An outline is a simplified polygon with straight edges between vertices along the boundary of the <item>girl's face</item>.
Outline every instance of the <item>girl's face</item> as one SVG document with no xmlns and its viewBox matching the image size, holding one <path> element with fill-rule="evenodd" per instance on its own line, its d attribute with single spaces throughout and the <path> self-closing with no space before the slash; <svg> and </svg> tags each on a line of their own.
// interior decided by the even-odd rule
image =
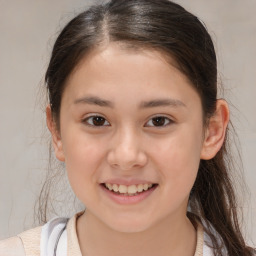
<svg viewBox="0 0 256 256">
<path fill-rule="evenodd" d="M 183 74 L 163 58 L 160 53 L 151 51 L 134 51 L 122 49 L 116 45 L 111 45 L 99 52 L 92 53 L 83 60 L 70 77 L 62 97 L 60 117 L 60 130 L 55 141 L 55 151 L 58 159 L 65 162 L 70 183 L 76 195 L 86 206 L 88 215 L 105 224 L 112 229 L 125 232 L 136 232 L 145 230 L 166 220 L 173 221 L 179 221 L 186 218 L 187 205 L 190 192 L 197 175 L 203 143 L 203 117 L 200 97 Z"/>
</svg>

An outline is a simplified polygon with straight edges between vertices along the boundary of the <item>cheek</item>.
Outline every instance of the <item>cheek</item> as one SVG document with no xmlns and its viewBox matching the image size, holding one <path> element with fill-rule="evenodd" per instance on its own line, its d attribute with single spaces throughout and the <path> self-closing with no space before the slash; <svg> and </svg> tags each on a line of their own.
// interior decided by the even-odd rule
<svg viewBox="0 0 256 256">
<path fill-rule="evenodd" d="M 98 143 L 93 139 L 88 136 L 80 136 L 77 132 L 77 134 L 68 139 L 63 141 L 63 146 L 65 157 L 65 162 L 69 180 L 71 186 L 78 198 L 81 193 L 85 190 L 90 191 L 97 180 L 98 171 L 96 171 L 102 163 L 104 156 L 104 149 L 98 141 Z"/>
<path fill-rule="evenodd" d="M 187 204 L 189 196 L 197 175 L 200 159 L 200 148 L 198 144 L 198 140 L 192 136 L 186 136 L 182 135 L 184 136 L 172 138 L 167 145 L 158 151 L 158 162 L 159 172 L 161 172 L 160 189 L 161 187 L 163 197 L 161 199 L 160 205 L 162 205 L 162 210 L 167 212 L 174 211 L 181 209 L 187 210 Z"/>
<path fill-rule="evenodd" d="M 186 129 L 182 129 L 173 136 L 171 136 L 167 139 L 155 143 L 155 155 L 158 157 L 154 159 L 158 162 L 159 170 L 162 174 L 162 182 L 167 183 L 174 189 L 178 192 L 178 191 L 185 190 L 190 191 L 194 183 L 197 174 L 200 161 L 201 143 L 201 134 L 200 130 L 195 129 L 195 131 L 189 131 Z"/>
</svg>

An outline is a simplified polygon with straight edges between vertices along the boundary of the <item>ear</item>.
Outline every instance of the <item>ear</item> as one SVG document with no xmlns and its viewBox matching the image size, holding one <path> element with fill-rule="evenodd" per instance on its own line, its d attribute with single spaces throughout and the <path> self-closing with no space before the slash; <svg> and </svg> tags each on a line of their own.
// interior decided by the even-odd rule
<svg viewBox="0 0 256 256">
<path fill-rule="evenodd" d="M 52 142 L 54 149 L 56 157 L 58 160 L 63 162 L 65 161 L 65 157 L 64 155 L 62 142 L 60 134 L 60 131 L 57 129 L 55 121 L 53 119 L 50 105 L 49 104 L 46 108 L 46 119 L 48 128 L 51 133 L 52 138 Z"/>
<path fill-rule="evenodd" d="M 221 148 L 224 142 L 227 127 L 229 120 L 229 110 L 228 105 L 226 101 L 221 99 L 222 100 L 217 100 L 215 113 L 210 119 L 208 125 L 205 132 L 205 136 L 201 152 L 201 159 L 206 160 L 212 159 L 217 153 Z"/>
</svg>

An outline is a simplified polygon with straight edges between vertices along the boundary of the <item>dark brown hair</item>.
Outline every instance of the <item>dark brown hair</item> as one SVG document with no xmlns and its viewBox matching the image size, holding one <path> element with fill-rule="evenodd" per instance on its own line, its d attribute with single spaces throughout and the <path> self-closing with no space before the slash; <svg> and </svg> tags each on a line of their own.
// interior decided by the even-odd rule
<svg viewBox="0 0 256 256">
<path fill-rule="evenodd" d="M 154 49 L 174 59 L 180 71 L 184 73 L 201 97 L 205 124 L 207 126 L 207 121 L 215 112 L 217 97 L 217 64 L 213 42 L 206 28 L 197 17 L 187 11 L 179 5 L 167 0 L 113 0 L 107 3 L 93 6 L 70 21 L 61 32 L 55 43 L 45 79 L 54 120 L 59 128 L 59 118 L 61 103 L 61 99 L 67 79 L 83 57 L 93 50 L 105 44 L 113 42 L 139 49 Z M 228 133 L 225 142 L 221 149 L 212 160 L 201 160 L 197 178 L 192 191 L 189 202 L 192 214 L 188 213 L 189 218 L 199 217 L 212 241 L 215 252 L 215 256 L 222 255 L 222 251 L 225 247 L 229 256 L 252 256 L 252 250 L 246 246 L 239 225 L 237 203 L 228 167 L 231 159 L 227 145 Z M 212 228 L 221 236 L 221 242 L 217 239 Z"/>
</svg>

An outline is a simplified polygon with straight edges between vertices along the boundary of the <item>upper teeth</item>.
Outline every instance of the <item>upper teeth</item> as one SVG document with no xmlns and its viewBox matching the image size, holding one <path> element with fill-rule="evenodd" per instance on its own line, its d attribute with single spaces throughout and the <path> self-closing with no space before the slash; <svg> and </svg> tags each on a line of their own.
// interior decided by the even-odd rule
<svg viewBox="0 0 256 256">
<path fill-rule="evenodd" d="M 130 186 L 114 184 L 106 183 L 105 185 L 109 190 L 113 190 L 114 192 L 118 192 L 124 194 L 134 194 L 138 192 L 146 191 L 147 190 L 153 186 L 153 184 L 148 184 L 130 185 Z"/>
</svg>

